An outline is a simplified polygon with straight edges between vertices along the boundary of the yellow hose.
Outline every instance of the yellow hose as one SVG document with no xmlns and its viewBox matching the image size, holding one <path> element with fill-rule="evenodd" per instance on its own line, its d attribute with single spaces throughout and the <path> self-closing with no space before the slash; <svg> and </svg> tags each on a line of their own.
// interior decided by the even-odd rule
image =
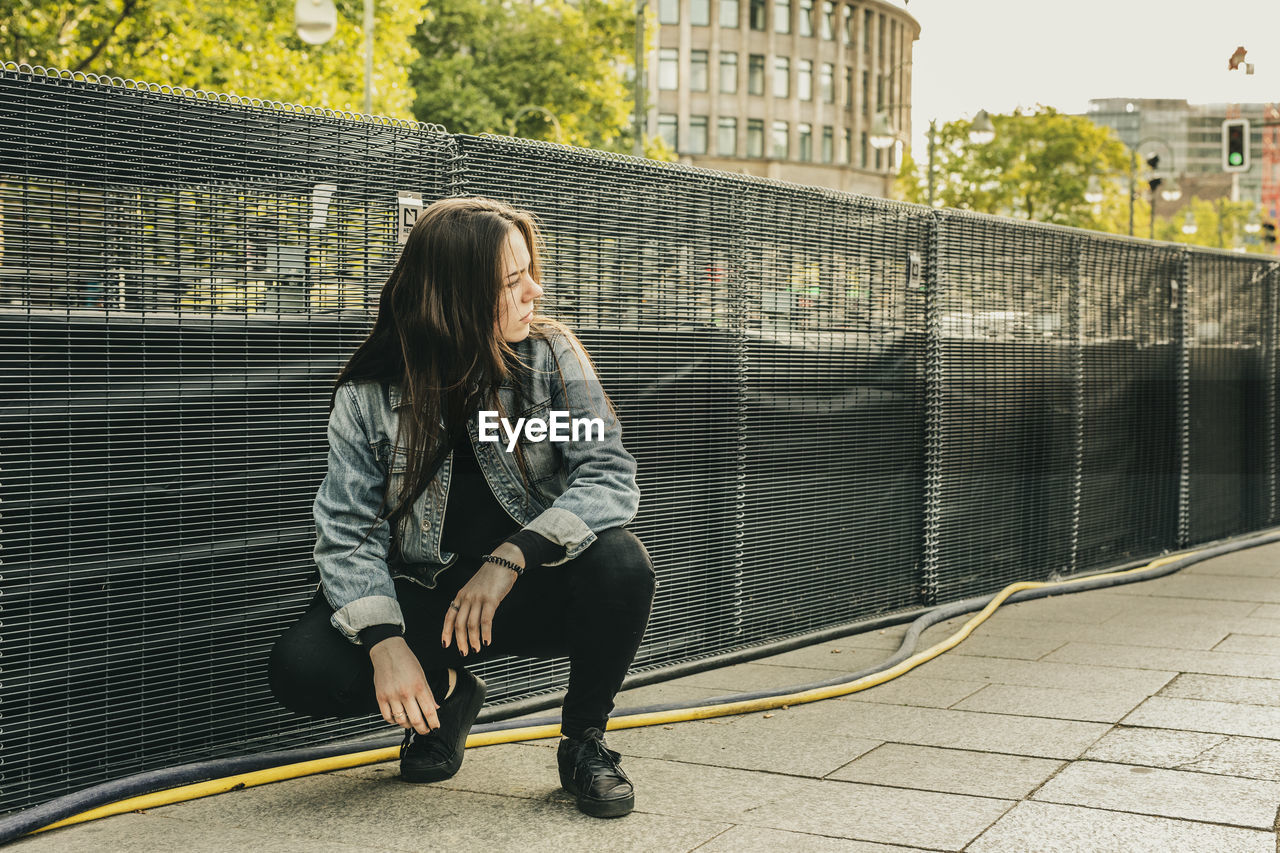
<svg viewBox="0 0 1280 853">
<path fill-rule="evenodd" d="M 615 717 L 609 721 L 608 730 L 647 726 L 755 712 L 847 695 L 891 680 L 956 646 L 984 621 L 1011 595 L 1022 590 L 1061 586 L 1142 572 L 1201 553 L 1194 551 L 1160 558 L 1142 567 L 1057 582 L 1017 582 L 1006 587 L 950 637 L 886 670 L 842 684 L 778 696 L 676 710 Z M 183 786 L 126 799 L 74 815 L 30 833 L 36 833 L 113 815 L 171 804 L 288 779 L 393 760 L 398 757 L 398 746 L 291 764 Z M 559 735 L 559 725 L 544 725 L 475 734 L 468 737 L 466 747 L 471 748 L 554 737 Z"/>
</svg>

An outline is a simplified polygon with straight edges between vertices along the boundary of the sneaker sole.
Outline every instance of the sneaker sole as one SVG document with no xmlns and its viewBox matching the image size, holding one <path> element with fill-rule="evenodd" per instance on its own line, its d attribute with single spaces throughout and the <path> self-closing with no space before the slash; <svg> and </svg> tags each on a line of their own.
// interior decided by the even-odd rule
<svg viewBox="0 0 1280 853">
<path fill-rule="evenodd" d="M 562 769 L 559 774 L 562 788 L 575 797 L 579 810 L 590 816 L 601 818 L 611 818 L 625 816 L 634 810 L 634 794 L 627 797 L 611 800 L 598 800 L 587 798 L 578 793 L 567 774 Z"/>
<path fill-rule="evenodd" d="M 593 800 L 577 797 L 577 805 L 580 811 L 590 816 L 600 818 L 613 818 L 625 816 L 634 810 L 634 794 L 623 799 L 611 800 Z"/>
<path fill-rule="evenodd" d="M 471 726 L 467 725 L 459 734 L 459 738 L 454 746 L 454 759 L 445 765 L 431 765 L 424 767 L 408 767 L 401 761 L 400 777 L 403 781 L 416 784 L 424 784 L 446 780 L 457 774 L 463 762 L 466 740 Z M 470 702 L 465 708 L 466 715 L 473 723 L 482 705 L 487 692 L 487 685 L 477 677 L 478 687 Z"/>
</svg>

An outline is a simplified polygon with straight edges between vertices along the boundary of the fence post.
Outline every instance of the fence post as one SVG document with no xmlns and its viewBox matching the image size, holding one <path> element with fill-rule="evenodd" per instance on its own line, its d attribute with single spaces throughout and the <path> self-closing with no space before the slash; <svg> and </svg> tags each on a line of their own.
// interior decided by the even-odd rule
<svg viewBox="0 0 1280 853">
<path fill-rule="evenodd" d="M 741 637 L 744 623 L 745 521 L 747 510 L 747 482 L 749 458 L 747 440 L 750 427 L 748 412 L 749 355 L 746 318 L 751 306 L 747 291 L 747 260 L 749 256 L 746 241 L 749 235 L 761 233 L 747 220 L 748 212 L 742 201 L 742 193 L 731 193 L 728 222 L 742 223 L 731 242 L 725 279 L 729 292 L 730 313 L 727 324 L 732 337 L 734 374 L 735 436 L 734 460 L 732 565 L 733 575 L 731 580 L 733 623 L 732 637 Z"/>
<path fill-rule="evenodd" d="M 924 267 L 925 301 L 925 360 L 924 369 L 925 425 L 923 536 L 923 573 L 920 592 L 924 607 L 938 604 L 939 586 L 939 541 L 941 521 L 942 481 L 942 450 L 944 445 L 943 396 L 944 367 L 940 317 L 942 277 L 939 272 L 941 232 L 945 214 L 939 211 L 931 211 L 928 220 L 926 256 Z"/>
<path fill-rule="evenodd" d="M 1084 404 L 1083 311 L 1083 280 L 1080 274 L 1084 242 L 1078 238 L 1070 240 L 1070 250 L 1068 259 L 1069 299 L 1068 336 L 1072 402 L 1073 431 L 1071 501 L 1071 513 L 1067 573 L 1073 574 L 1078 571 L 1078 554 L 1080 530 L 1085 445 L 1084 440 L 1085 418 Z"/>
<path fill-rule="evenodd" d="M 1280 521 L 1277 517 L 1277 446 L 1278 436 L 1276 386 L 1278 380 L 1276 359 L 1277 311 L 1276 286 L 1280 284 L 1280 265 L 1272 264 L 1262 278 L 1264 311 L 1263 324 L 1263 350 L 1264 448 L 1264 471 L 1266 494 L 1266 524 L 1273 525 Z"/>
<path fill-rule="evenodd" d="M 1177 407 L 1180 468 L 1178 490 L 1176 545 L 1178 549 L 1186 548 L 1190 540 L 1190 507 L 1191 491 L 1190 460 L 1191 446 L 1190 423 L 1190 375 L 1188 335 L 1188 304 L 1193 295 L 1189 280 L 1191 269 L 1191 254 L 1185 249 L 1180 251 L 1177 271 L 1178 279 L 1171 283 L 1171 292 L 1175 294 L 1174 315 L 1177 338 Z"/>
</svg>

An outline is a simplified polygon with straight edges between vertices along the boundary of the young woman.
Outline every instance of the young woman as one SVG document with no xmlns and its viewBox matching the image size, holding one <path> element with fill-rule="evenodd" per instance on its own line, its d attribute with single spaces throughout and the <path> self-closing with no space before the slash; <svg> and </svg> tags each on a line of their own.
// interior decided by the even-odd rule
<svg viewBox="0 0 1280 853">
<path fill-rule="evenodd" d="M 400 775 L 409 782 L 432 782 L 452 777 L 461 766 L 465 742 L 487 688 L 465 665 L 500 655 L 570 658 L 570 672 L 557 756 L 561 782 L 585 813 L 602 817 L 626 815 L 634 806 L 633 786 L 602 737 L 609 713 L 647 624 L 654 590 L 654 571 L 644 545 L 623 527 L 637 512 L 635 461 L 622 445 L 620 425 L 583 346 L 567 328 L 535 312 L 542 293 L 538 230 L 532 215 L 483 197 L 436 201 L 421 214 L 381 295 L 375 326 L 337 377 L 330 404 L 328 469 L 314 502 L 317 537 L 314 554 L 321 582 L 306 614 L 276 641 L 269 663 L 272 692 L 286 708 L 315 717 L 380 714 L 388 723 L 406 728 Z"/>
</svg>

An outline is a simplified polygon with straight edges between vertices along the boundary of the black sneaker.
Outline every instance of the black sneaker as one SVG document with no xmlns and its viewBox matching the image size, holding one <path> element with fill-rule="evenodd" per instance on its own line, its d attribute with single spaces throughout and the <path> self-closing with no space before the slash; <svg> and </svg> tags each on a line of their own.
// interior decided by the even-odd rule
<svg viewBox="0 0 1280 853">
<path fill-rule="evenodd" d="M 591 728 L 584 732 L 581 739 L 563 738 L 558 747 L 557 756 L 560 779 L 563 789 L 576 796 L 579 809 L 588 815 L 605 818 L 624 816 L 634 809 L 634 793 L 631 781 L 619 766 L 620 754 L 606 748 L 601 729 Z"/>
<path fill-rule="evenodd" d="M 463 761 L 466 740 L 488 690 L 483 680 L 464 670 L 458 668 L 454 690 L 441 704 L 437 711 L 440 727 L 421 736 L 412 728 L 406 729 L 405 739 L 400 750 L 401 768 L 400 777 L 405 781 L 415 783 L 430 783 L 450 778 L 458 772 Z"/>
</svg>

